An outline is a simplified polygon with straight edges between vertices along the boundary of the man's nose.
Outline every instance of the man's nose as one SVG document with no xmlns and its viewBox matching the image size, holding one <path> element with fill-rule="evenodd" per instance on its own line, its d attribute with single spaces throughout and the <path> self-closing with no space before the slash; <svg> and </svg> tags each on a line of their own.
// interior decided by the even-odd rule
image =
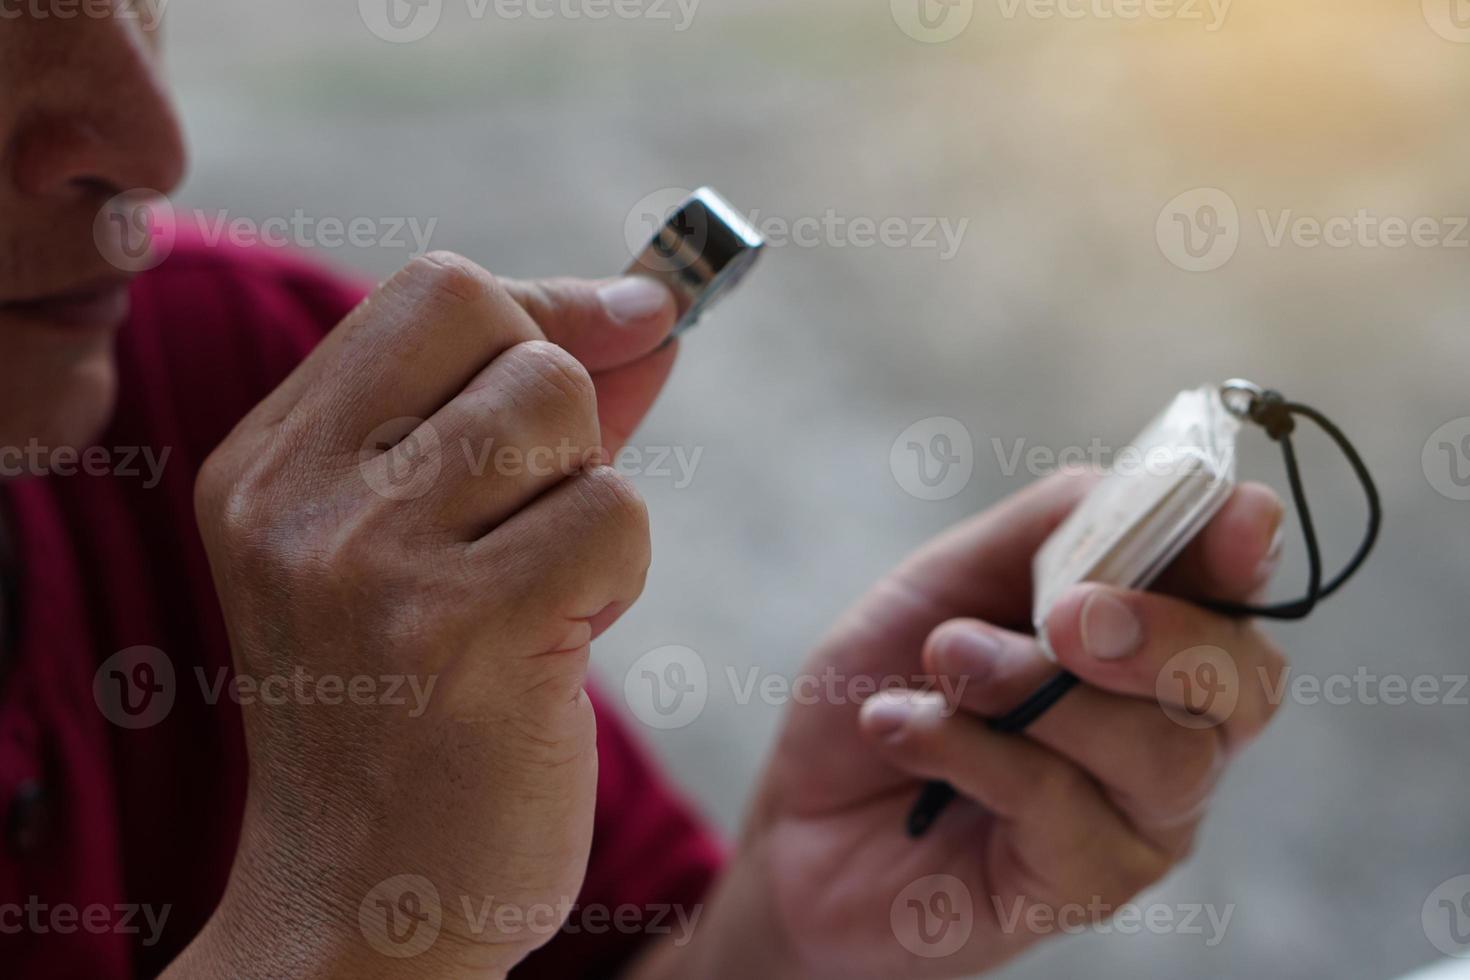
<svg viewBox="0 0 1470 980">
<path fill-rule="evenodd" d="M 87 34 L 69 49 L 65 63 L 43 70 L 46 77 L 28 114 L 19 125 L 12 142 L 13 178 L 22 195 L 66 198 L 98 196 L 145 188 L 167 194 L 181 182 L 186 166 L 186 156 L 180 124 L 161 77 L 154 41 L 135 22 L 111 19 L 77 22 L 73 29 Z"/>
</svg>

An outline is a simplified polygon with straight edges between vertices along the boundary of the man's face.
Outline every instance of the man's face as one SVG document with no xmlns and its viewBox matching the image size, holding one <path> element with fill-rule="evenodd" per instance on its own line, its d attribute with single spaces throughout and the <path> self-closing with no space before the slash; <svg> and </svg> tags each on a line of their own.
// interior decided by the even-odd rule
<svg viewBox="0 0 1470 980">
<path fill-rule="evenodd" d="M 126 315 L 128 275 L 107 259 L 94 229 L 103 206 L 117 194 L 146 187 L 166 194 L 180 181 L 185 163 L 181 134 L 159 72 L 155 35 L 136 19 L 105 15 L 106 3 L 67 4 L 49 0 L 0 1 L 0 447 L 25 445 L 34 439 L 42 449 L 85 445 L 105 425 L 115 398 L 114 336 Z"/>
</svg>

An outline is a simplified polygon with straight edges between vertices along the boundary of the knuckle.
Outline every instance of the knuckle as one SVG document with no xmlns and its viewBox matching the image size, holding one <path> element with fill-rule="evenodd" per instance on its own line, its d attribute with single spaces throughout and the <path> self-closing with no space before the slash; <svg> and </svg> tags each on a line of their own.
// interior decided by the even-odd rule
<svg viewBox="0 0 1470 980">
<path fill-rule="evenodd" d="M 311 493 L 277 456 L 268 454 L 240 469 L 227 461 L 207 461 L 195 486 L 204 536 L 232 573 L 255 581 L 302 586 L 315 582 L 357 585 L 374 578 L 383 563 L 384 539 L 373 511 L 350 506 L 344 501 L 325 502 L 318 494 Z"/>
<path fill-rule="evenodd" d="M 207 541 L 216 541 L 236 560 L 267 560 L 276 547 L 270 529 L 276 522 L 268 516 L 274 509 L 271 504 L 274 467 L 272 460 L 260 459 L 253 465 L 240 467 L 226 448 L 222 447 L 212 454 L 201 468 L 195 484 L 195 504 L 200 527 Z"/>
<path fill-rule="evenodd" d="M 492 274 L 464 257 L 452 252 L 435 251 L 412 259 L 399 274 L 399 281 L 417 293 L 457 304 L 469 304 L 478 302 L 493 294 L 500 287 Z"/>
<path fill-rule="evenodd" d="M 636 539 L 646 544 L 649 534 L 649 520 L 647 508 L 640 494 L 629 480 L 609 467 L 599 467 L 582 475 L 578 482 L 584 513 L 596 523 L 606 523 L 616 528 L 624 537 Z"/>
<path fill-rule="evenodd" d="M 211 524 L 219 517 L 223 509 L 233 481 L 232 467 L 226 459 L 223 449 L 216 449 L 205 461 L 197 474 L 194 487 L 194 506 L 197 520 L 203 525 Z"/>
<path fill-rule="evenodd" d="M 525 341 L 515 346 L 506 355 L 515 365 L 526 373 L 539 388 L 557 400 L 570 403 L 580 415 L 595 414 L 596 404 L 595 387 L 590 374 L 582 363 L 561 347 L 546 341 Z"/>
</svg>

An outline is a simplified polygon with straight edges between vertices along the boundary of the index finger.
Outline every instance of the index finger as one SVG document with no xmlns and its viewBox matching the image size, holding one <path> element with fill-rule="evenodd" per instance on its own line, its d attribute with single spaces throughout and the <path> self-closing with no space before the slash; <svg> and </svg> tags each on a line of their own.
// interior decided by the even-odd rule
<svg viewBox="0 0 1470 980">
<path fill-rule="evenodd" d="M 662 349 L 675 325 L 677 314 L 673 293 L 656 281 L 641 277 L 622 277 L 608 280 L 588 281 L 566 278 L 531 281 L 501 279 L 506 291 L 527 312 L 550 341 L 559 345 L 583 363 L 594 376 L 636 363 Z"/>
<path fill-rule="evenodd" d="M 1273 489 L 1261 483 L 1246 483 L 1238 487 L 1218 514 L 1153 586 L 1154 590 L 1188 598 L 1207 598 L 1238 602 L 1247 600 L 1261 591 L 1269 582 L 1281 554 L 1284 505 Z"/>
<path fill-rule="evenodd" d="M 1183 601 L 1158 594 L 1122 590 L 1100 585 L 1082 585 L 1065 594 L 1047 616 L 1046 636 L 1059 664 L 1091 686 L 1120 695 L 1159 701 L 1192 715 L 1199 707 L 1187 681 L 1206 664 L 1222 683 L 1228 698 L 1208 698 L 1200 713 L 1213 717 L 1233 746 L 1245 743 L 1263 728 L 1279 705 L 1278 689 L 1286 664 L 1280 650 L 1250 622 L 1220 616 Z"/>
<path fill-rule="evenodd" d="M 250 423 L 298 429 L 326 452 L 357 452 L 367 436 L 387 421 L 404 418 L 426 419 L 453 399 L 490 361 L 517 343 L 546 339 L 535 323 L 491 273 L 457 254 L 439 252 L 416 258 L 383 284 L 339 324 L 283 384 L 249 418 Z"/>
<path fill-rule="evenodd" d="M 940 605 L 947 618 L 971 617 L 1010 627 L 1030 628 L 1033 597 L 1031 563 L 1036 551 L 1097 482 L 1100 475 L 1089 471 L 1065 471 L 1032 485 L 1004 502 L 949 530 L 908 559 L 899 569 L 900 579 Z M 1280 532 L 1284 511 L 1280 498 L 1266 484 L 1246 483 L 1235 489 L 1225 506 L 1150 589 L 1183 597 L 1244 600 L 1260 590 L 1270 578 L 1280 553 Z"/>
</svg>

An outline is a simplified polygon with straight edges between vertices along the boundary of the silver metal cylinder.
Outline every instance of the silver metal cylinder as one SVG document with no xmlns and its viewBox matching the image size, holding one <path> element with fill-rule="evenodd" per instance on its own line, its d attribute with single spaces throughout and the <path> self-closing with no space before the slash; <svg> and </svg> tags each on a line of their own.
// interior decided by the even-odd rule
<svg viewBox="0 0 1470 980">
<path fill-rule="evenodd" d="M 705 312 L 737 285 L 754 264 L 765 243 L 754 227 L 719 194 L 707 187 L 694 192 L 669 214 L 661 228 L 627 270 L 625 274 L 650 276 L 666 284 L 675 295 L 680 313 L 674 336 L 694 326 Z"/>
</svg>

